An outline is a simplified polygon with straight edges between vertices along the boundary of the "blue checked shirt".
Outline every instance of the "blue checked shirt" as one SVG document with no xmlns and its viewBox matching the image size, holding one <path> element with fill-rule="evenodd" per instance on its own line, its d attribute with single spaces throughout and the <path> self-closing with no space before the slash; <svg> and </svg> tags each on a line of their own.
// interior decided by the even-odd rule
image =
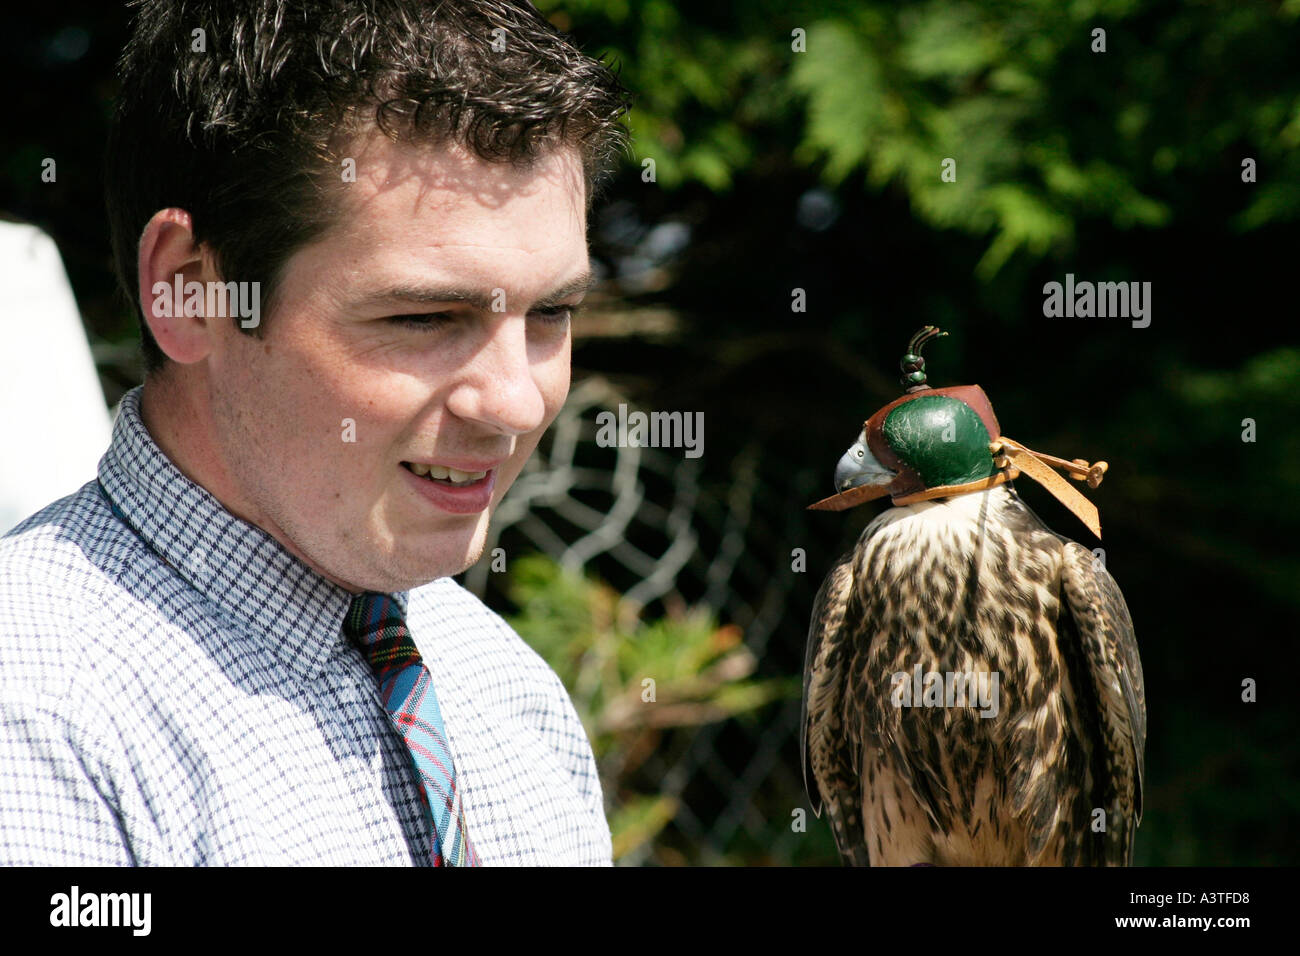
<svg viewBox="0 0 1300 956">
<path fill-rule="evenodd" d="M 139 388 L 125 396 L 97 481 L 42 510 L 0 540 L 0 865 L 424 865 L 431 837 L 408 753 L 389 721 L 368 664 L 341 632 L 351 595 L 302 565 L 267 534 L 229 514 L 210 494 L 184 477 L 151 439 L 139 415 Z M 612 848 L 592 751 L 566 691 L 553 671 L 504 621 L 448 577 L 396 596 L 421 655 L 432 674 L 463 794 L 466 824 L 484 865 L 610 865 Z M 100 484 L 127 518 L 115 517 Z"/>
</svg>

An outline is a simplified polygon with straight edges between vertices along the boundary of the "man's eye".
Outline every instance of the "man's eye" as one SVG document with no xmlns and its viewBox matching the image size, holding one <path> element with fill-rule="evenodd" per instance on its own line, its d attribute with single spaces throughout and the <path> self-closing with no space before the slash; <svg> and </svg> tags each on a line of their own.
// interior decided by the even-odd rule
<svg viewBox="0 0 1300 956">
<path fill-rule="evenodd" d="M 455 319 L 450 313 L 423 313 L 421 314 L 406 314 L 391 316 L 388 321 L 396 324 L 425 329 L 434 329 L 450 323 Z"/>
<path fill-rule="evenodd" d="M 452 324 L 458 320 L 458 315 L 447 312 L 436 312 L 434 313 L 417 313 L 396 315 L 386 318 L 391 323 L 420 329 L 431 330 Z M 530 315 L 539 319 L 546 324 L 562 324 L 568 321 L 574 313 L 578 311 L 579 305 L 563 305 L 536 309 Z"/>
<path fill-rule="evenodd" d="M 541 317 L 542 321 L 547 323 L 560 324 L 569 320 L 573 314 L 579 311 L 580 305 L 562 305 L 552 307 L 535 309 L 532 314 Z"/>
</svg>

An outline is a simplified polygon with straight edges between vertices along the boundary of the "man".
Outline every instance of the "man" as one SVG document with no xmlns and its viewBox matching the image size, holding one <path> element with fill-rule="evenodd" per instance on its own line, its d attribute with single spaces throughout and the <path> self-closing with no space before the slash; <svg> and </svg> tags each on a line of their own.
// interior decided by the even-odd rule
<svg viewBox="0 0 1300 956">
<path fill-rule="evenodd" d="M 147 382 L 125 397 L 96 481 L 21 523 L 0 545 L 0 864 L 610 864 L 610 839 L 590 745 L 559 679 L 500 619 L 450 579 L 479 558 L 490 516 L 563 403 L 569 384 L 569 315 L 590 283 L 584 226 L 594 184 L 624 144 L 625 93 L 611 72 L 570 45 L 525 3 L 506 0 L 260 0 L 144 0 L 122 61 L 122 96 L 109 145 L 108 201 L 118 273 L 141 314 Z"/>
</svg>

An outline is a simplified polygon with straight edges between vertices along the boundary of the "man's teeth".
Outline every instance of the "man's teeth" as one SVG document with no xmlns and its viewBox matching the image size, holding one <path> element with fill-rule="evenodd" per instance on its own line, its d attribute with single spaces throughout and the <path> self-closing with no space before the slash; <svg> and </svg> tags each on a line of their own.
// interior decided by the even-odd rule
<svg viewBox="0 0 1300 956">
<path fill-rule="evenodd" d="M 411 471 L 420 476 L 440 480 L 445 480 L 455 484 L 469 483 L 483 479 L 486 475 L 487 471 L 465 472 L 441 466 L 415 463 L 408 463 Z"/>
</svg>

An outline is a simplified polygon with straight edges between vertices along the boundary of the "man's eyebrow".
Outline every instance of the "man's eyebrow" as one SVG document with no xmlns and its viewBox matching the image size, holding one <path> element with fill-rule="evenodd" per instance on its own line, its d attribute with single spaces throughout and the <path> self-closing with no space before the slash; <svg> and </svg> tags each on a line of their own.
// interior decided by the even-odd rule
<svg viewBox="0 0 1300 956">
<path fill-rule="evenodd" d="M 381 302 L 398 301 L 415 304 L 463 303 L 479 311 L 490 312 L 497 301 L 496 290 L 474 288 L 462 286 L 413 286 L 401 285 L 382 290 L 366 295 L 363 302 Z M 588 291 L 595 281 L 593 273 L 586 271 L 563 283 L 531 304 L 531 308 L 548 308 L 559 304 L 568 297 Z"/>
<path fill-rule="evenodd" d="M 566 282 L 542 297 L 534 304 L 534 308 L 544 308 L 553 306 L 558 304 L 568 297 L 581 293 L 585 294 L 595 282 L 594 275 L 589 271 L 585 271 Z"/>
</svg>

